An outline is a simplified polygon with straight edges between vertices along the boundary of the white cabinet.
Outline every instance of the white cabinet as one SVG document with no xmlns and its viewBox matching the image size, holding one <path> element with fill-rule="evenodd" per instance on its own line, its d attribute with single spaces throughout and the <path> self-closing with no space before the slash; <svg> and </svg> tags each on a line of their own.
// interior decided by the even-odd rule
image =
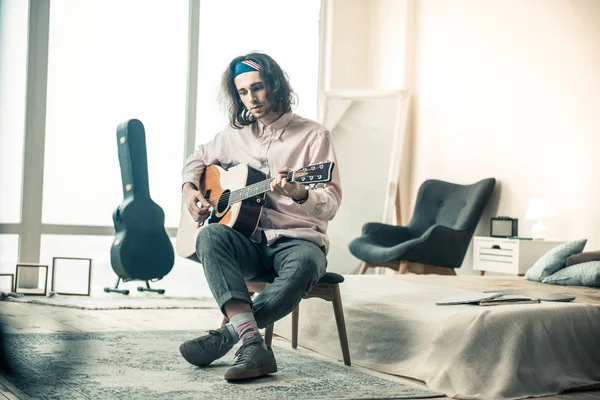
<svg viewBox="0 0 600 400">
<path fill-rule="evenodd" d="M 480 271 L 481 275 L 484 275 L 485 271 L 518 275 L 524 275 L 529 268 L 544 254 L 551 249 L 566 242 L 561 241 L 539 240 L 526 240 L 475 236 L 473 240 L 473 269 Z"/>
</svg>

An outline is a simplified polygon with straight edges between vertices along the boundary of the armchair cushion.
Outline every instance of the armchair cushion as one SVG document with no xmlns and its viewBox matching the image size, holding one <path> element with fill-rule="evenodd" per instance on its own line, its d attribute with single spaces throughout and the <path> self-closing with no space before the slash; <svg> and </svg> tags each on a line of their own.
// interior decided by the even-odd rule
<svg viewBox="0 0 600 400">
<path fill-rule="evenodd" d="M 441 267 L 458 268 L 461 266 L 463 260 L 473 233 L 471 229 L 456 229 L 441 225 L 434 225 L 424 233 L 408 251 L 402 255 L 402 259 L 409 261 L 432 265 Z"/>
<path fill-rule="evenodd" d="M 557 271 L 565 267 L 567 258 L 574 254 L 581 253 L 587 242 L 587 239 L 582 239 L 560 245 L 550 250 L 540 257 L 529 270 L 525 273 L 525 279 L 535 281 L 542 282 L 547 277 L 553 274 Z"/>
</svg>

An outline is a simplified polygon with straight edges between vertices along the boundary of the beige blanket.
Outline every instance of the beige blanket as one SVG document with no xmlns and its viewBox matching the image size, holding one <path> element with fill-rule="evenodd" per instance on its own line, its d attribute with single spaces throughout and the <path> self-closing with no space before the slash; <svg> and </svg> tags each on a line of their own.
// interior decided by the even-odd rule
<svg viewBox="0 0 600 400">
<path fill-rule="evenodd" d="M 399 276 L 364 275 L 349 275 L 341 286 L 342 296 L 352 362 L 378 371 L 419 379 L 432 389 L 453 397 L 468 399 L 512 399 L 557 394 L 567 389 L 600 383 L 600 310 L 590 304 L 556 303 L 506 305 L 487 307 L 469 305 L 451 306 L 436 306 L 435 300 L 467 290 L 440 284 L 458 277 L 432 277 L 436 284 L 427 284 L 425 279 Z M 299 345 L 341 359 L 341 351 L 331 304 L 320 299 L 304 299 L 300 306 L 299 329 Z M 292 337 L 290 316 L 275 324 L 275 333 L 287 338 Z M 473 277 L 489 283 L 488 277 Z"/>
</svg>

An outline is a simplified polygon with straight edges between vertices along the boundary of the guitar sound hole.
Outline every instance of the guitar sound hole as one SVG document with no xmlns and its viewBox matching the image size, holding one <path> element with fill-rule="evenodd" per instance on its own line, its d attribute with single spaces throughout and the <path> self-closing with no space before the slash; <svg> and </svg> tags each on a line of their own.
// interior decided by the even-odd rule
<svg viewBox="0 0 600 400">
<path fill-rule="evenodd" d="M 230 190 L 225 190 L 220 197 L 217 206 L 217 211 L 219 214 L 224 212 L 227 210 L 229 202 L 230 194 Z"/>
</svg>

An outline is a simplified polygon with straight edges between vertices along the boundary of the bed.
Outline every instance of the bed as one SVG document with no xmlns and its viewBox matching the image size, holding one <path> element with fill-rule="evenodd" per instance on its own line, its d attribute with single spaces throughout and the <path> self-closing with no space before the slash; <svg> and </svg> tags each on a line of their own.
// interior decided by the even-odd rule
<svg viewBox="0 0 600 400">
<path fill-rule="evenodd" d="M 468 399 L 513 399 L 557 394 L 567 389 L 600 384 L 600 289 L 551 285 L 528 281 L 521 277 L 511 276 L 366 275 L 347 275 L 341 289 L 352 363 L 383 372 L 422 380 L 433 390 L 445 393 L 449 397 Z M 298 344 L 318 352 L 341 359 L 340 346 L 330 303 L 317 299 L 305 299 L 300 306 Z M 473 305 L 437 306 L 434 302 L 443 297 L 467 291 L 488 291 L 519 288 L 523 290 L 574 295 L 576 300 L 568 303 L 548 302 L 484 307 Z M 275 324 L 275 333 L 286 338 L 291 338 L 291 321 L 289 316 Z"/>
<path fill-rule="evenodd" d="M 477 276 L 473 275 L 461 276 L 417 275 L 412 274 L 410 275 L 396 275 L 397 279 L 418 284 L 424 284 L 449 287 L 468 290 L 479 291 L 490 291 L 506 289 L 520 289 L 524 291 L 541 292 L 545 293 L 570 295 L 576 297 L 573 303 L 588 304 L 592 305 L 600 309 L 600 288 L 594 288 L 545 284 L 524 279 L 522 276 Z"/>
</svg>

